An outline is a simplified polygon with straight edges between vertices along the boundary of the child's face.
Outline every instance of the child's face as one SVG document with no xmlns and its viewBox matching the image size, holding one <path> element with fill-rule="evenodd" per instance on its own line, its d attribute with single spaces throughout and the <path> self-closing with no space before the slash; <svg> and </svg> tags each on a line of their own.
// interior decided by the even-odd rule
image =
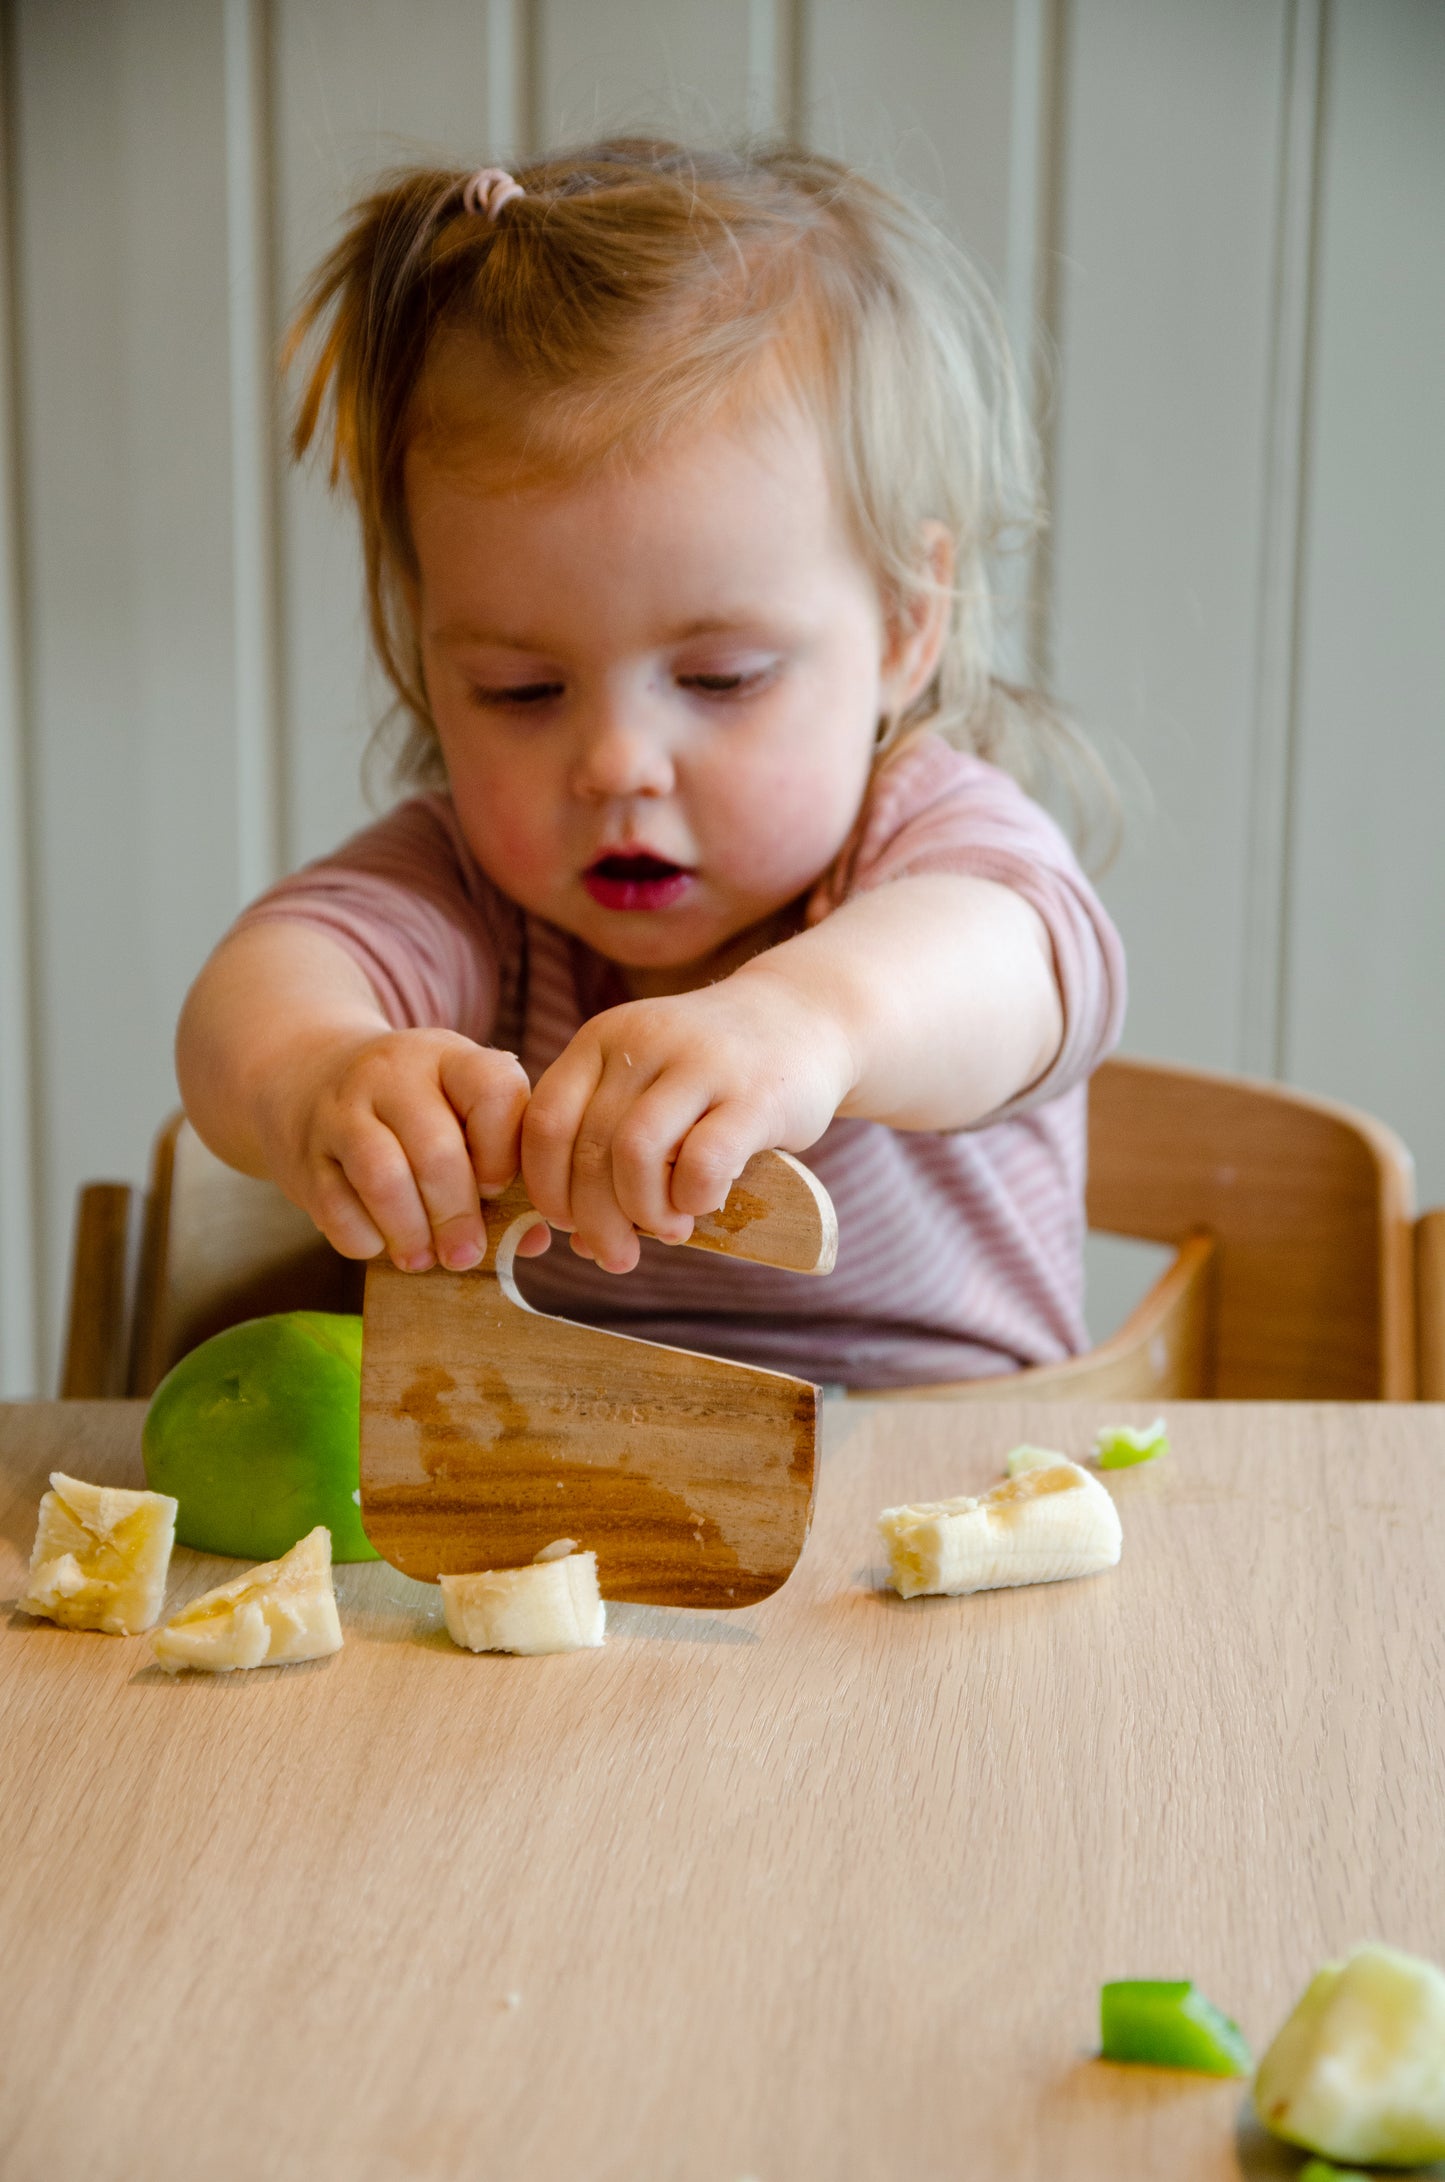
<svg viewBox="0 0 1445 2182">
<path fill-rule="evenodd" d="M 419 570 L 416 604 L 425 680 L 461 825 L 481 866 L 506 895 L 635 973 L 632 990 L 661 989 L 727 965 L 818 879 L 845 843 L 865 793 L 880 715 L 909 701 L 932 667 L 890 640 L 876 588 L 837 516 L 816 431 L 792 415 L 745 431 L 710 429 L 629 471 L 621 466 L 578 483 L 519 491 L 487 486 L 487 474 L 417 445 L 407 459 L 407 498 Z"/>
</svg>

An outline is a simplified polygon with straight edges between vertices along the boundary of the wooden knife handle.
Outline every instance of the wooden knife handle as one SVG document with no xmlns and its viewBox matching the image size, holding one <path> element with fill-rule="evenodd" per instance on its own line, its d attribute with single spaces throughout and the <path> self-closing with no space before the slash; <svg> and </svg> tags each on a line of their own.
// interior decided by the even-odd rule
<svg viewBox="0 0 1445 2182">
<path fill-rule="evenodd" d="M 775 1267 L 811 1274 L 828 1274 L 836 1262 L 838 1232 L 836 1214 L 827 1190 L 807 1168 L 786 1152 L 771 1150 L 755 1154 L 733 1185 L 721 1210 L 697 1218 L 688 1245 Z M 491 1260 L 497 1244 L 516 1221 L 534 1209 L 519 1179 L 498 1199 L 485 1204 Z"/>
</svg>

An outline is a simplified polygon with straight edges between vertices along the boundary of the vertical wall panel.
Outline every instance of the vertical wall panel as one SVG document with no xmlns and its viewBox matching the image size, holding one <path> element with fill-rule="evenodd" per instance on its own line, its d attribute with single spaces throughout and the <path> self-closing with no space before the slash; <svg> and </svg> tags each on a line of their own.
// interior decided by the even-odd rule
<svg viewBox="0 0 1445 2182">
<path fill-rule="evenodd" d="M 656 0 L 537 0 L 538 119 L 541 144 L 583 141 L 602 132 L 635 128 L 715 141 L 750 125 L 777 126 L 783 117 L 765 110 L 777 100 L 773 9 L 754 0 L 709 0 L 709 5 L 659 7 Z"/>
<path fill-rule="evenodd" d="M 949 233 L 966 251 L 1001 307 L 1027 396 L 1033 389 L 1042 256 L 1051 241 L 1046 138 L 1058 11 L 1044 0 L 911 0 L 885 11 L 870 0 L 810 0 L 805 10 L 799 109 L 805 136 L 824 150 L 867 166 L 882 180 L 910 187 L 935 206 Z M 1009 556 L 996 568 L 1002 670 L 1029 679 L 1031 654 L 1042 649 L 1027 612 L 1037 573 L 1032 553 Z"/>
<path fill-rule="evenodd" d="M 1246 858 L 1239 1065 L 1249 1074 L 1279 1074 L 1282 1062 L 1287 871 L 1294 742 L 1298 725 L 1296 681 L 1300 550 L 1315 246 L 1320 107 L 1320 69 L 1324 0 L 1292 0 L 1288 19 L 1275 236 L 1274 304 L 1257 611 L 1257 651 L 1252 729 L 1252 776 Z"/>
<path fill-rule="evenodd" d="M 885 179 L 894 174 L 940 204 L 954 233 L 1001 294 L 1008 274 L 1009 196 L 1017 18 L 1029 0 L 906 0 L 885 10 L 869 0 L 807 0 L 801 109 L 805 136 L 820 148 L 868 165 Z"/>
<path fill-rule="evenodd" d="M 33 1393 L 41 1386 L 32 1264 L 36 1242 L 35 1145 L 32 1094 L 32 1006 L 30 924 L 29 790 L 20 601 L 24 509 L 19 489 L 14 378 L 15 322 L 11 223 L 13 215 L 13 56 L 8 8 L 0 19 L 0 308 L 0 1399 Z"/>
<path fill-rule="evenodd" d="M 154 1125 L 174 1101 L 170 1041 L 182 991 L 236 898 L 224 124 L 220 7 L 183 0 L 20 0 L 17 14 L 20 349 L 27 510 L 26 637 L 30 676 L 41 1141 L 40 1294 L 51 1370 L 74 1186 L 87 1173 L 141 1174 Z"/>
<path fill-rule="evenodd" d="M 1130 947 L 1132 998 L 1127 1040 L 1134 1050 L 1234 1066 L 1240 1020 L 1258 584 L 1261 561 L 1285 7 L 1276 0 L 1073 0 L 1064 66 L 1063 223 L 1059 300 L 1060 385 L 1055 466 L 1054 641 L 1057 689 L 1114 756 L 1127 795 L 1128 839 L 1105 891 Z"/>
<path fill-rule="evenodd" d="M 269 21 L 266 0 L 223 0 L 229 352 L 231 392 L 231 499 L 235 638 L 236 824 L 238 879 L 242 897 L 250 898 L 279 876 L 282 864 L 281 766 L 277 645 L 278 580 L 275 491 L 275 395 L 273 354 L 270 177 Z"/>
<path fill-rule="evenodd" d="M 285 323 L 314 265 L 337 238 L 345 209 L 368 180 L 387 167 L 421 159 L 478 162 L 506 150 L 491 139 L 499 114 L 520 113 L 520 86 L 498 81 L 499 66 L 523 69 L 527 42 L 513 10 L 463 0 L 326 0 L 273 0 L 278 328 Z M 360 770 L 370 730 L 387 706 L 386 690 L 367 659 L 360 555 L 354 518 L 315 466 L 302 474 L 288 469 L 282 487 L 283 701 L 286 730 L 286 860 L 291 864 L 327 849 L 368 816 Z"/>
<path fill-rule="evenodd" d="M 1398 1126 L 1416 1153 L 1423 1199 L 1445 1201 L 1445 865 L 1441 845 L 1445 827 L 1445 11 L 1436 0 L 1335 0 L 1327 42 L 1316 313 L 1300 665 L 1286 1059 L 1291 1079 L 1360 1103 Z"/>
</svg>

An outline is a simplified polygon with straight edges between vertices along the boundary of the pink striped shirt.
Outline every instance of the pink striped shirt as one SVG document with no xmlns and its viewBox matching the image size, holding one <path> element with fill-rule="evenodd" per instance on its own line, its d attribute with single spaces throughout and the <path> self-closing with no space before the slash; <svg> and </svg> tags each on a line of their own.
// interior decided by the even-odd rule
<svg viewBox="0 0 1445 2182">
<path fill-rule="evenodd" d="M 1047 1074 L 1007 1107 L 965 1132 L 906 1132 L 868 1121 L 837 1118 L 806 1156 L 838 1207 L 840 1243 L 836 1272 L 822 1281 L 643 1241 L 641 1265 L 627 1277 L 605 1275 L 561 1246 L 517 1266 L 519 1285 L 538 1308 L 615 1330 L 855 1387 L 888 1387 L 994 1374 L 1075 1354 L 1087 1344 L 1082 1309 L 1087 1077 L 1117 1039 L 1124 1007 L 1124 955 L 1116 933 L 1057 826 L 1004 772 L 925 733 L 911 737 L 878 769 L 848 850 L 815 886 L 805 914 L 812 924 L 849 896 L 916 873 L 974 874 L 1017 889 L 1038 911 L 1050 934 L 1066 1024 L 1061 1048 Z M 492 884 L 470 853 L 449 797 L 420 795 L 267 894 L 239 920 L 298 919 L 340 943 L 364 968 L 393 1027 L 444 1026 L 517 1053 L 534 1083 L 586 1018 L 625 998 L 615 967 L 575 938 L 523 911 Z"/>
</svg>

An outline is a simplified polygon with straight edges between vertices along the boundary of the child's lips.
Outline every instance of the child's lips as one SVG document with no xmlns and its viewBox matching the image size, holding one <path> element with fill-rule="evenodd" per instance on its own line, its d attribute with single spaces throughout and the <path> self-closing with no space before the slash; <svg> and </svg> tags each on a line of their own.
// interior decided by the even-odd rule
<svg viewBox="0 0 1445 2182">
<path fill-rule="evenodd" d="M 678 901 L 693 883 L 694 872 L 647 851 L 610 851 L 596 858 L 583 874 L 583 885 L 593 900 L 605 908 L 626 912 L 666 910 Z"/>
</svg>

